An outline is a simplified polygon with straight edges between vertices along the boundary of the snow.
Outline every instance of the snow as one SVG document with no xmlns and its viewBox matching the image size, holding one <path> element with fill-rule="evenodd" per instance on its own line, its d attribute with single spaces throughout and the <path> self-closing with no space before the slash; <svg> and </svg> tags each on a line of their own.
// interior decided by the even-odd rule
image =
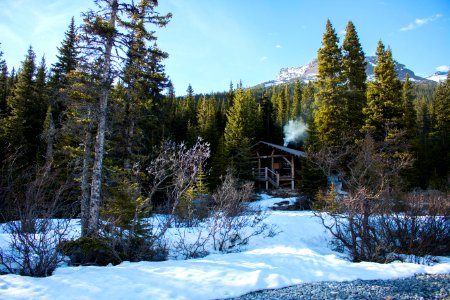
<svg viewBox="0 0 450 300">
<path fill-rule="evenodd" d="M 438 83 L 443 82 L 447 79 L 447 75 L 446 74 L 444 75 L 440 75 L 436 74 L 428 77 L 426 77 L 426 79 L 437 82 Z"/>
<path fill-rule="evenodd" d="M 342 253 L 332 251 L 329 246 L 330 238 L 312 212 L 272 211 L 266 222 L 276 225 L 280 233 L 273 238 L 255 237 L 241 253 L 219 254 L 215 253 L 201 259 L 181 260 L 170 260 L 162 262 L 143 262 L 133 263 L 125 262 L 117 266 L 99 267 L 59 267 L 52 276 L 45 278 L 34 278 L 15 275 L 0 275 L 0 299 L 109 299 L 212 299 L 232 297 L 260 289 L 278 288 L 301 283 L 324 281 L 343 281 L 359 279 L 389 279 L 410 276 L 417 273 L 450 273 L 450 258 L 444 257 L 437 264 L 430 266 L 396 262 L 388 264 L 381 264 L 365 262 L 352 264 Z M 262 194 L 259 201 L 250 203 L 267 209 L 282 201 L 295 202 L 295 198 L 277 198 Z"/>
</svg>

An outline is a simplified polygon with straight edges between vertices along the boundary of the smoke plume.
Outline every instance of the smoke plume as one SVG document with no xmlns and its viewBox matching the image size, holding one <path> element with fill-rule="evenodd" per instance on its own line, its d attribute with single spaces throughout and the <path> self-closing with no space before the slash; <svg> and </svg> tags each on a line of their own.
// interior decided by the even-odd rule
<svg viewBox="0 0 450 300">
<path fill-rule="evenodd" d="M 298 142 L 302 140 L 306 137 L 307 125 L 301 121 L 299 120 L 291 120 L 283 127 L 284 137 L 284 146 L 286 146 L 291 142 Z"/>
</svg>

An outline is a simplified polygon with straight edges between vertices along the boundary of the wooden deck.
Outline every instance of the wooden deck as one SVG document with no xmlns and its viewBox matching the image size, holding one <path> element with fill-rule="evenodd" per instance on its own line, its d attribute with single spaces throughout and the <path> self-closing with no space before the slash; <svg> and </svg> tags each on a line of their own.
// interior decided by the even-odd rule
<svg viewBox="0 0 450 300">
<path fill-rule="evenodd" d="M 263 168 L 261 168 L 254 170 L 255 172 L 255 178 L 256 180 L 261 182 L 265 182 L 265 187 L 267 191 L 269 189 L 269 185 L 273 188 L 278 188 L 286 186 L 286 184 L 292 189 L 294 189 L 294 180 L 293 176 L 281 176 L 278 172 L 271 169 L 267 167 Z"/>
</svg>

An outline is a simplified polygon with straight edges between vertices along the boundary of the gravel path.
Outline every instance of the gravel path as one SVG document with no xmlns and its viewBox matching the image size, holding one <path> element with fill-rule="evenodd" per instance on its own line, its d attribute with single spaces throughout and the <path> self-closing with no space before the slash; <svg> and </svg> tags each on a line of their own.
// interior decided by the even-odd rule
<svg viewBox="0 0 450 300">
<path fill-rule="evenodd" d="M 431 275 L 423 274 L 412 277 L 392 280 L 360 280 L 344 282 L 322 282 L 302 284 L 280 289 L 264 290 L 254 292 L 235 298 L 229 299 L 236 300 L 271 299 L 339 299 L 387 299 L 391 300 L 410 299 L 450 299 L 450 274 Z"/>
</svg>

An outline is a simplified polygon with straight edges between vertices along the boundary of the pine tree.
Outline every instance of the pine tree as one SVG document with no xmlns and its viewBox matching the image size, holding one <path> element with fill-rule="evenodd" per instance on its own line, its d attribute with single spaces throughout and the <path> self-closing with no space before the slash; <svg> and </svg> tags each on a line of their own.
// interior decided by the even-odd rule
<svg viewBox="0 0 450 300">
<path fill-rule="evenodd" d="M 417 130 L 416 125 L 416 111 L 414 107 L 411 82 L 410 82 L 408 73 L 406 74 L 405 81 L 403 84 L 402 102 L 403 108 L 404 113 L 402 122 L 405 129 L 407 133 L 407 139 L 414 139 L 416 135 Z"/>
<path fill-rule="evenodd" d="M 292 102 L 289 88 L 289 84 L 285 84 L 284 89 L 285 89 L 284 93 L 285 97 L 284 105 L 283 122 L 283 127 L 285 123 L 286 124 L 290 117 L 291 113 Z"/>
<path fill-rule="evenodd" d="M 114 48 L 124 44 L 123 41 L 129 41 L 128 37 L 133 35 L 138 27 L 146 38 L 156 40 L 152 32 L 145 29 L 145 24 L 151 24 L 161 28 L 169 22 L 171 15 L 161 16 L 154 9 L 157 5 L 157 1 L 153 0 L 140 0 L 137 5 L 119 2 L 119 0 L 101 0 L 95 1 L 101 12 L 90 11 L 84 14 L 83 37 L 84 48 L 86 49 L 87 60 L 92 64 L 92 69 L 97 70 L 100 80 L 100 92 L 98 113 L 97 120 L 97 132 L 94 150 L 94 157 L 91 186 L 91 195 L 89 201 L 89 208 L 88 219 L 81 222 L 88 225 L 86 235 L 95 237 L 98 233 L 100 206 L 102 201 L 102 189 L 103 167 L 105 148 L 105 140 L 107 125 L 106 123 L 109 97 L 115 73 L 113 55 Z M 142 17 L 142 25 L 136 24 L 133 19 L 137 11 Z"/>
<path fill-rule="evenodd" d="M 339 40 L 336 33 L 328 19 L 326 26 L 326 30 L 323 36 L 322 46 L 318 51 L 318 72 L 316 101 L 317 109 L 314 115 L 314 121 L 317 132 L 317 137 L 322 145 L 337 145 L 341 144 L 341 138 L 345 128 L 345 115 L 346 107 L 343 95 L 343 87 L 344 79 L 342 75 L 342 54 L 338 44 Z"/>
<path fill-rule="evenodd" d="M 396 76 L 392 54 L 390 49 L 385 50 L 383 43 L 379 41 L 376 53 L 377 57 L 377 64 L 374 69 L 374 81 L 369 83 L 367 96 L 368 102 L 366 106 L 363 110 L 365 117 L 365 124 L 362 130 L 370 130 L 373 136 L 376 141 L 384 141 L 392 132 L 396 132 L 402 128 L 403 107 L 402 100 L 402 90 L 401 83 Z"/>
<path fill-rule="evenodd" d="M 8 86 L 8 70 L 6 62 L 3 59 L 3 53 L 0 49 L 0 119 L 1 119 L 6 116 L 7 101 L 8 93 L 9 95 Z"/>
<path fill-rule="evenodd" d="M 225 149 L 233 167 L 241 178 L 249 179 L 251 176 L 251 155 L 249 151 L 251 144 L 255 142 L 257 131 L 261 124 L 261 117 L 258 111 L 258 106 L 254 98 L 249 90 L 244 90 L 240 89 L 235 92 L 235 96 L 233 106 L 230 107 L 227 113 L 227 121 L 224 133 L 225 143 Z"/>
<path fill-rule="evenodd" d="M 191 85 L 190 83 L 187 88 L 186 93 L 187 93 L 184 99 L 184 109 L 186 116 L 187 121 L 189 121 L 194 124 L 195 124 L 196 109 L 196 103 L 194 94 L 194 90 Z"/>
<path fill-rule="evenodd" d="M 52 65 L 51 71 L 51 75 L 50 84 L 56 89 L 60 88 L 66 84 L 67 80 L 66 76 L 69 72 L 74 70 L 77 66 L 79 58 L 78 59 L 79 51 L 77 45 L 78 38 L 76 32 L 75 22 L 72 16 L 71 22 L 68 29 L 65 33 L 65 37 L 61 44 L 61 46 L 57 48 L 58 52 L 57 57 L 57 62 Z"/>
<path fill-rule="evenodd" d="M 216 117 L 216 101 L 214 97 L 208 97 L 203 96 L 200 100 L 197 113 L 198 135 L 208 142 L 214 147 L 217 143 L 218 134 L 217 130 Z"/>
<path fill-rule="evenodd" d="M 445 81 L 440 83 L 435 93 L 433 107 L 433 114 L 435 119 L 434 130 L 434 134 L 437 138 L 435 145 L 435 153 L 434 151 L 436 177 L 440 179 L 441 182 L 436 182 L 437 187 L 444 189 L 448 187 L 448 183 L 450 180 L 450 106 L 450 72 L 449 72 Z"/>
<path fill-rule="evenodd" d="M 265 90 L 260 101 L 262 110 L 262 125 L 263 127 L 262 140 L 275 143 L 279 142 L 281 142 L 276 140 L 277 133 L 275 133 L 274 115 L 272 102 L 269 100 L 268 95 L 266 91 Z"/>
<path fill-rule="evenodd" d="M 47 106 L 42 97 L 42 93 L 45 88 L 45 66 L 40 65 L 37 80 L 36 73 L 35 54 L 31 46 L 21 68 L 21 70 L 18 75 L 18 80 L 15 85 L 13 93 L 7 100 L 9 109 L 11 113 L 5 120 L 6 140 L 15 147 L 20 147 L 28 162 L 31 163 L 36 160 L 40 143 L 40 135 L 42 132 Z"/>
<path fill-rule="evenodd" d="M 302 117 L 305 123 L 306 123 L 313 118 L 313 113 L 316 109 L 315 104 L 315 96 L 316 90 L 313 82 L 309 81 L 305 87 L 303 93 L 302 101 L 301 110 Z"/>
<path fill-rule="evenodd" d="M 347 130 L 351 134 L 357 133 L 363 124 L 363 109 L 366 104 L 366 91 L 367 87 L 366 83 L 367 77 L 365 69 L 366 68 L 365 55 L 363 51 L 356 31 L 353 23 L 349 21 L 346 28 L 346 35 L 342 46 L 343 54 L 342 64 L 343 66 L 343 74 L 346 85 L 345 95 L 347 104 L 347 108 L 345 120 L 347 123 Z"/>
<path fill-rule="evenodd" d="M 41 140 L 45 140 L 47 143 L 48 148 L 49 144 L 53 145 L 53 141 L 48 139 L 45 133 L 52 132 L 54 129 L 54 125 L 52 121 L 46 122 L 48 115 L 48 110 L 50 98 L 49 93 L 47 78 L 46 62 L 43 56 L 41 62 L 37 69 L 35 86 L 36 92 L 36 102 L 37 104 L 36 109 L 38 109 L 40 116 L 39 120 L 37 124 L 40 124 L 42 132 L 40 136 Z M 45 153 L 45 159 L 48 168 L 50 163 L 53 158 L 52 149 L 47 149 Z"/>
<path fill-rule="evenodd" d="M 299 80 L 296 80 L 294 88 L 292 109 L 291 112 L 290 118 L 293 119 L 301 119 L 302 111 L 301 112 L 302 104 L 302 89 Z"/>
<path fill-rule="evenodd" d="M 433 106 L 435 119 L 436 121 L 435 126 L 435 130 L 439 132 L 442 138 L 447 140 L 450 136 L 450 72 L 449 72 L 445 81 L 440 83 L 435 93 Z"/>
<path fill-rule="evenodd" d="M 434 171 L 433 158 L 432 144 L 435 139 L 430 137 L 430 133 L 432 129 L 431 120 L 431 103 L 428 103 L 424 97 L 420 97 L 416 103 L 417 119 L 416 123 L 417 123 L 418 134 L 417 139 L 418 139 L 417 154 L 417 158 L 414 163 L 414 168 L 419 171 L 421 176 L 418 179 L 416 186 L 425 189 L 429 187 L 430 183 L 430 179 Z"/>
<path fill-rule="evenodd" d="M 303 162 L 302 166 L 299 172 L 300 178 L 300 188 L 302 192 L 308 197 L 310 203 L 309 204 L 310 207 L 306 207 L 307 209 L 311 209 L 313 204 L 314 197 L 317 192 L 325 187 L 327 182 L 325 174 L 315 164 L 311 159 L 306 158 Z M 307 152 L 313 153 L 319 150 L 320 146 L 319 140 L 318 139 L 314 121 L 312 118 L 307 121 L 307 128 L 308 134 L 305 145 Z"/>
<path fill-rule="evenodd" d="M 277 103 L 276 108 L 276 125 L 280 128 L 282 128 L 285 123 L 285 119 L 287 108 L 287 99 L 286 90 L 285 86 L 280 86 L 280 90 L 277 96 L 278 96 L 276 102 Z"/>
</svg>

